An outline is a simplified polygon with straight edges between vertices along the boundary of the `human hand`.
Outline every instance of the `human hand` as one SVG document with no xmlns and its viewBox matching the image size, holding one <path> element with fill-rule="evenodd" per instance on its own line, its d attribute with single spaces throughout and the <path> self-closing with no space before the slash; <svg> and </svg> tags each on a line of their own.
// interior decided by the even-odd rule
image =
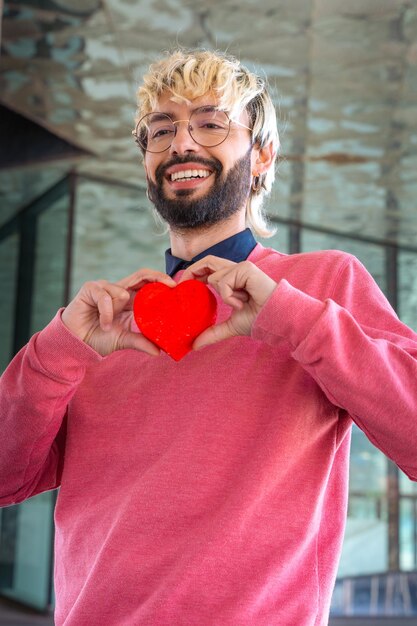
<svg viewBox="0 0 417 626">
<path fill-rule="evenodd" d="M 278 284 L 250 261 L 245 261 L 237 263 L 210 255 L 198 261 L 186 269 L 179 282 L 187 280 L 192 278 L 206 282 L 216 290 L 225 303 L 233 307 L 232 315 L 225 322 L 212 326 L 199 335 L 192 346 L 194 350 L 230 337 L 241 335 L 250 335 L 253 322 L 263 306 Z"/>
<path fill-rule="evenodd" d="M 176 286 L 175 281 L 166 274 L 155 270 L 147 269 L 142 269 L 114 283 L 103 280 L 86 282 L 75 297 L 63 311 L 62 320 L 69 330 L 101 355 L 105 356 L 117 350 L 131 348 L 156 356 L 160 354 L 159 348 L 141 334 L 130 331 L 133 317 L 133 303 L 135 292 L 148 282 L 160 282 L 172 287 Z"/>
</svg>

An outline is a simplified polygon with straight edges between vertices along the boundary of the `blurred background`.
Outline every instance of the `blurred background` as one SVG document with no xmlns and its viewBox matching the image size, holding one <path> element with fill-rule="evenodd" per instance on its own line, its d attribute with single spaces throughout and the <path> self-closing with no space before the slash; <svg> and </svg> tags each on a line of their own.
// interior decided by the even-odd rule
<svg viewBox="0 0 417 626">
<path fill-rule="evenodd" d="M 1 24 L 0 98 L 0 370 L 5 368 L 13 354 L 64 305 L 87 279 L 117 280 L 144 265 L 164 270 L 164 251 L 170 244 L 154 222 L 146 195 L 140 154 L 131 137 L 135 111 L 135 91 L 147 66 L 164 51 L 178 46 L 226 49 L 269 80 L 277 110 L 282 144 L 275 187 L 267 208 L 278 229 L 276 237 L 260 242 L 288 253 L 336 247 L 356 255 L 373 275 L 403 321 L 417 330 L 417 0 L 83 0 L 4 0 Z M 356 616 L 410 618 L 417 613 L 417 488 L 354 427 L 352 449 L 349 509 L 344 547 L 331 611 L 334 620 Z M 54 603 L 52 579 L 54 493 L 47 493 L 0 511 L 0 597 L 45 612 Z"/>
</svg>

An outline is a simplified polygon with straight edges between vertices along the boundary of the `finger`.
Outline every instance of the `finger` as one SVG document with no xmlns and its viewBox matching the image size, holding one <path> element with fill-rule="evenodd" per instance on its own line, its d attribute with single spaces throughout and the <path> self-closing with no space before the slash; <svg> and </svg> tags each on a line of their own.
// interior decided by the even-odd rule
<svg viewBox="0 0 417 626">
<path fill-rule="evenodd" d="M 159 348 L 149 340 L 140 333 L 135 333 L 128 331 L 130 332 L 126 332 L 123 338 L 120 343 L 120 347 L 124 349 L 133 349 L 144 352 L 152 356 L 159 356 L 161 352 Z"/>
<path fill-rule="evenodd" d="M 115 288 L 112 284 L 105 281 L 90 282 L 85 284 L 79 295 L 79 299 L 83 306 L 87 305 L 89 309 L 96 309 L 98 315 L 100 327 L 104 330 L 110 330 L 114 315 L 114 299 L 120 298 L 125 303 L 128 299 L 126 296 L 127 292 L 118 287 Z"/>
<path fill-rule="evenodd" d="M 102 330 L 107 331 L 111 329 L 112 324 L 115 313 L 119 313 L 124 307 L 129 300 L 129 292 L 119 286 L 103 281 L 98 281 L 89 285 L 89 294 L 92 301 L 96 306 L 98 313 L 100 326 Z"/>
<path fill-rule="evenodd" d="M 244 300 L 236 296 L 236 293 L 229 284 L 222 282 L 211 283 L 211 280 L 210 283 L 215 289 L 218 292 L 224 303 L 236 309 L 241 309 L 244 305 Z"/>
<path fill-rule="evenodd" d="M 191 279 L 201 279 L 205 280 L 207 276 L 222 269 L 229 269 L 237 264 L 232 261 L 211 255 L 197 261 L 186 269 L 181 277 L 180 282 Z"/>
<path fill-rule="evenodd" d="M 99 319 L 100 326 L 102 330 L 106 331 L 110 330 L 112 324 L 113 318 L 113 308 L 111 296 L 103 289 L 97 295 L 96 301 Z"/>
<path fill-rule="evenodd" d="M 245 282 L 242 282 L 240 275 L 241 273 L 239 265 L 235 264 L 232 268 L 226 268 L 214 273 L 208 277 L 208 284 L 212 286 L 219 294 L 225 303 L 238 309 L 242 308 L 244 302 L 249 302 L 250 296 L 244 287 Z"/>
<path fill-rule="evenodd" d="M 217 325 L 212 326 L 204 331 L 197 337 L 192 346 L 193 350 L 198 350 L 204 347 L 218 342 L 231 337 L 237 336 L 238 333 L 232 327 L 229 320 Z"/>
<path fill-rule="evenodd" d="M 129 310 L 133 310 L 135 298 L 137 294 L 137 291 L 131 290 L 129 290 L 129 301 L 126 306 L 126 309 Z"/>
<path fill-rule="evenodd" d="M 227 297 L 223 298 L 223 301 L 227 304 L 233 307 L 234 309 L 239 310 L 243 309 L 245 303 L 241 300 L 232 295 Z"/>
<path fill-rule="evenodd" d="M 250 298 L 249 294 L 245 291 L 240 289 L 236 290 L 235 289 L 233 294 L 236 299 L 244 303 L 244 302 L 248 302 Z"/>
<path fill-rule="evenodd" d="M 126 277 L 116 282 L 116 284 L 127 289 L 138 289 L 148 282 L 160 282 L 165 284 L 170 287 L 175 287 L 176 283 L 170 276 L 162 272 L 155 270 L 144 268 L 146 269 L 141 269 Z"/>
</svg>

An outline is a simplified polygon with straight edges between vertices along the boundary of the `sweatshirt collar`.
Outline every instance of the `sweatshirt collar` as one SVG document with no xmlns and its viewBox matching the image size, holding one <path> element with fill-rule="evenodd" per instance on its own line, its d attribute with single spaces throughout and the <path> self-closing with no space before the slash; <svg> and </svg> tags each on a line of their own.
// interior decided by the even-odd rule
<svg viewBox="0 0 417 626">
<path fill-rule="evenodd" d="M 189 261 L 176 257 L 171 254 L 171 247 L 165 253 L 166 273 L 172 277 L 179 271 L 185 269 L 200 259 L 208 255 L 212 255 L 236 262 L 240 262 L 246 260 L 249 255 L 255 247 L 257 243 L 250 229 L 246 229 L 222 241 L 217 243 L 194 257 Z"/>
</svg>

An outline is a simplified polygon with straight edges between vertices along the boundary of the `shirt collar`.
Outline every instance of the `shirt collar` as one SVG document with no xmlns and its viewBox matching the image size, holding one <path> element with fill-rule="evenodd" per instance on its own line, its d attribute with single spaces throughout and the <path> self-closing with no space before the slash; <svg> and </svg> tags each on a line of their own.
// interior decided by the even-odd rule
<svg viewBox="0 0 417 626">
<path fill-rule="evenodd" d="M 190 261 L 186 261 L 171 254 L 171 249 L 166 250 L 165 255 L 166 273 L 172 277 L 179 271 L 185 269 L 200 259 L 206 256 L 211 255 L 237 262 L 245 261 L 257 244 L 257 243 L 250 229 L 246 229 L 212 246 L 195 256 Z"/>
</svg>

